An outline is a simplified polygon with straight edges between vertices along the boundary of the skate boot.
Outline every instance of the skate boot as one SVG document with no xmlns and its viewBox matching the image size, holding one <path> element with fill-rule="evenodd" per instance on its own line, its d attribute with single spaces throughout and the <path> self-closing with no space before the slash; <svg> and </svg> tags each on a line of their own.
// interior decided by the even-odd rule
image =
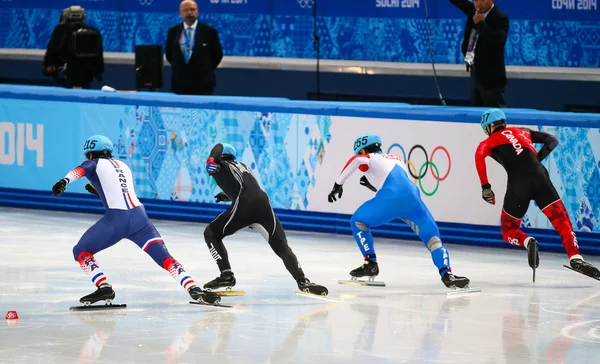
<svg viewBox="0 0 600 364">
<path fill-rule="evenodd" d="M 229 271 L 221 272 L 221 275 L 208 283 L 204 284 L 204 289 L 208 289 L 212 290 L 220 288 L 225 288 L 229 289 L 234 286 L 235 286 L 236 282 L 233 272 Z"/>
<path fill-rule="evenodd" d="M 468 288 L 470 281 L 468 278 L 453 275 L 451 272 L 446 272 L 441 278 L 442 281 L 447 288 L 455 289 L 460 288 Z"/>
<path fill-rule="evenodd" d="M 352 279 L 363 277 L 367 277 L 371 279 L 371 280 L 379 274 L 378 262 L 374 261 L 365 260 L 362 266 L 355 269 L 350 272 Z"/>
<path fill-rule="evenodd" d="M 104 300 L 109 305 L 115 297 L 115 293 L 111 285 L 107 284 L 101 284 L 96 291 L 90 294 L 80 298 L 80 302 L 86 305 L 91 305 L 98 301 Z"/>
<path fill-rule="evenodd" d="M 202 302 L 208 304 L 218 304 L 221 299 L 218 295 L 214 293 L 209 291 L 205 291 L 198 287 L 194 285 L 194 286 L 190 287 L 188 291 L 189 294 L 194 301 Z"/>
<path fill-rule="evenodd" d="M 586 262 L 582 259 L 575 258 L 570 260 L 570 265 L 572 269 L 583 274 L 596 279 L 600 279 L 600 271 L 590 263 Z"/>
<path fill-rule="evenodd" d="M 302 279 L 297 282 L 299 290 L 303 292 L 309 293 L 317 295 L 327 296 L 328 294 L 328 290 L 326 287 L 310 282 L 310 280 L 306 278 Z"/>
<path fill-rule="evenodd" d="M 528 260 L 529 266 L 533 269 L 534 269 L 538 268 L 539 264 L 539 248 L 538 243 L 536 239 L 532 237 L 528 237 L 529 241 L 527 245 Z"/>
</svg>

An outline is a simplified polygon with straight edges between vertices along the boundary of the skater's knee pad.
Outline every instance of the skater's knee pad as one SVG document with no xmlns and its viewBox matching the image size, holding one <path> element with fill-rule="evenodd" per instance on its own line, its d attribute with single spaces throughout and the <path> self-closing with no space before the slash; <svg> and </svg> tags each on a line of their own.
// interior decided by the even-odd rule
<svg viewBox="0 0 600 364">
<path fill-rule="evenodd" d="M 430 251 L 432 252 L 437 249 L 442 248 L 443 246 L 442 242 L 439 237 L 435 236 L 434 236 L 427 242 L 427 246 Z"/>
<path fill-rule="evenodd" d="M 80 261 L 82 255 L 92 255 L 95 253 L 94 252 L 87 251 L 89 250 L 84 248 L 86 247 L 79 245 L 81 244 L 78 244 L 74 246 L 72 252 L 73 252 L 73 256 L 75 261 Z"/>
<path fill-rule="evenodd" d="M 353 221 L 354 224 L 359 230 L 364 231 L 368 231 L 370 230 L 368 226 L 364 223 L 357 221 Z"/>
<path fill-rule="evenodd" d="M 78 262 L 80 265 L 84 263 L 87 259 L 92 258 L 93 258 L 93 254 L 89 252 L 82 251 L 76 252 L 75 247 L 73 250 L 74 258 L 74 260 Z"/>
</svg>

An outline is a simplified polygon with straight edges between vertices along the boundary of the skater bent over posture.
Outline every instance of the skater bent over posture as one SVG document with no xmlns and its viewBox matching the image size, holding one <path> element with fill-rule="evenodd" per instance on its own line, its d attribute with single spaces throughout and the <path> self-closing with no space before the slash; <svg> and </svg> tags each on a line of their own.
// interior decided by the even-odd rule
<svg viewBox="0 0 600 364">
<path fill-rule="evenodd" d="M 220 301 L 220 297 L 213 293 L 204 291 L 195 285 L 194 281 L 177 260 L 170 255 L 161 236 L 149 219 L 144 208 L 135 194 L 131 170 L 126 164 L 112 157 L 113 144 L 107 137 L 100 135 L 89 137 L 84 146 L 84 154 L 87 160 L 71 171 L 53 186 L 53 196 L 58 196 L 64 193 L 66 185 L 85 176 L 92 183 L 85 186 L 86 190 L 99 196 L 106 210 L 106 214 L 95 224 L 87 230 L 73 249 L 74 258 L 91 279 L 97 288 L 95 292 L 80 299 L 82 303 L 94 303 L 101 300 L 113 300 L 115 293 L 93 255 L 107 248 L 126 238 L 131 240 L 146 252 L 160 266 L 169 272 L 176 282 L 186 289 L 193 299 L 213 304 Z"/>
<path fill-rule="evenodd" d="M 207 289 L 211 289 L 234 286 L 236 281 L 229 262 L 227 251 L 223 243 L 222 239 L 245 227 L 250 227 L 260 232 L 276 254 L 282 259 L 286 268 L 296 281 L 299 289 L 305 292 L 320 295 L 328 295 L 328 290 L 324 287 L 313 283 L 308 280 L 300 266 L 296 256 L 288 245 L 285 233 L 278 218 L 272 208 L 267 194 L 263 191 L 247 166 L 240 162 L 236 161 L 236 150 L 232 145 L 224 143 L 215 145 L 212 150 L 206 166 L 208 172 L 223 191 L 215 196 L 216 202 L 225 201 L 233 201 L 228 209 L 216 217 L 207 227 L 204 232 L 205 241 L 221 272 L 221 276 L 203 285 Z"/>
<path fill-rule="evenodd" d="M 482 188 L 482 198 L 491 205 L 495 204 L 495 196 L 488 181 L 485 160 L 488 155 L 502 165 L 507 172 L 508 183 L 501 216 L 501 230 L 504 240 L 511 244 L 526 247 L 528 254 L 528 264 L 535 269 L 539 265 L 538 244 L 535 238 L 529 236 L 520 230 L 521 220 L 533 199 L 548 218 L 560 236 L 564 247 L 570 260 L 570 266 L 576 271 L 595 278 L 600 278 L 600 271 L 582 258 L 567 210 L 550 180 L 548 172 L 540 162 L 549 155 L 558 144 L 558 139 L 546 133 L 515 127 L 507 127 L 505 113 L 498 109 L 489 109 L 482 114 L 481 126 L 488 137 L 478 147 L 474 157 Z M 543 147 L 537 152 L 532 143 L 544 143 Z"/>
<path fill-rule="evenodd" d="M 374 246 L 373 236 L 370 229 L 387 223 L 397 218 L 403 219 L 421 239 L 430 252 L 434 263 L 438 270 L 443 283 L 449 288 L 463 288 L 469 285 L 469 280 L 465 277 L 454 276 L 451 271 L 449 255 L 440 238 L 438 228 L 432 216 L 420 197 L 419 189 L 410 181 L 406 165 L 398 156 L 387 154 L 383 154 L 381 148 L 382 141 L 380 136 L 376 134 L 365 134 L 358 137 L 354 144 L 354 156 L 349 159 L 335 183 L 333 188 L 328 197 L 328 201 L 332 203 L 342 196 L 344 182 L 358 169 L 365 174 L 360 180 L 361 184 L 375 192 L 375 197 L 361 205 L 351 217 L 351 226 L 354 237 L 364 257 L 364 264 L 360 267 L 351 271 L 350 275 L 354 277 L 376 277 L 379 272 Z"/>
</svg>

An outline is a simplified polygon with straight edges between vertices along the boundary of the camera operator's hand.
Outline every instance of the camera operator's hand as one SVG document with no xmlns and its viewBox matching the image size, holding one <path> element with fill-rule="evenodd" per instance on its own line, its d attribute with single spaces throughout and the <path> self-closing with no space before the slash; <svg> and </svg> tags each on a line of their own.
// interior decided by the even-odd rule
<svg viewBox="0 0 600 364">
<path fill-rule="evenodd" d="M 49 66 L 46 66 L 46 73 L 48 74 L 52 74 L 56 72 L 56 67 L 53 65 Z"/>
</svg>

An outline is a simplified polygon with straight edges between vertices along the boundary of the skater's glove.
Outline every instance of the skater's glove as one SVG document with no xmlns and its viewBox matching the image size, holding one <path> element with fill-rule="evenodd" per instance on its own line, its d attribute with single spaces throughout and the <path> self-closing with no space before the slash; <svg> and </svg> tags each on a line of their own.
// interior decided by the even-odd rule
<svg viewBox="0 0 600 364">
<path fill-rule="evenodd" d="M 52 188 L 53 193 L 53 197 L 62 195 L 65 191 L 66 185 L 67 185 L 67 181 L 64 179 L 62 179 L 57 182 L 56 182 Z"/>
<path fill-rule="evenodd" d="M 213 174 L 217 172 L 220 168 L 219 164 L 216 163 L 213 157 L 211 157 L 207 159 L 206 165 L 206 169 L 208 173 L 212 175 Z"/>
<path fill-rule="evenodd" d="M 229 198 L 229 197 L 223 192 L 221 192 L 214 196 L 216 204 L 217 203 L 224 201 L 226 202 L 231 200 Z"/>
<path fill-rule="evenodd" d="M 482 186 L 482 197 L 484 200 L 490 204 L 495 205 L 495 195 L 491 188 L 491 186 L 489 183 Z"/>
<path fill-rule="evenodd" d="M 336 202 L 338 197 L 339 198 L 341 199 L 343 192 L 343 186 L 336 183 L 334 183 L 334 185 L 329 195 L 328 196 L 328 201 L 332 204 L 335 200 Z M 337 198 L 336 198 L 336 194 L 338 195 Z"/>
<path fill-rule="evenodd" d="M 99 197 L 99 195 L 97 191 L 91 183 L 89 183 L 85 185 L 85 189 L 90 193 L 95 195 Z"/>
<path fill-rule="evenodd" d="M 361 185 L 366 187 L 372 191 L 375 192 L 377 192 L 377 188 L 376 188 L 370 183 L 366 177 L 367 176 L 362 176 L 360 179 L 360 183 Z"/>
</svg>

